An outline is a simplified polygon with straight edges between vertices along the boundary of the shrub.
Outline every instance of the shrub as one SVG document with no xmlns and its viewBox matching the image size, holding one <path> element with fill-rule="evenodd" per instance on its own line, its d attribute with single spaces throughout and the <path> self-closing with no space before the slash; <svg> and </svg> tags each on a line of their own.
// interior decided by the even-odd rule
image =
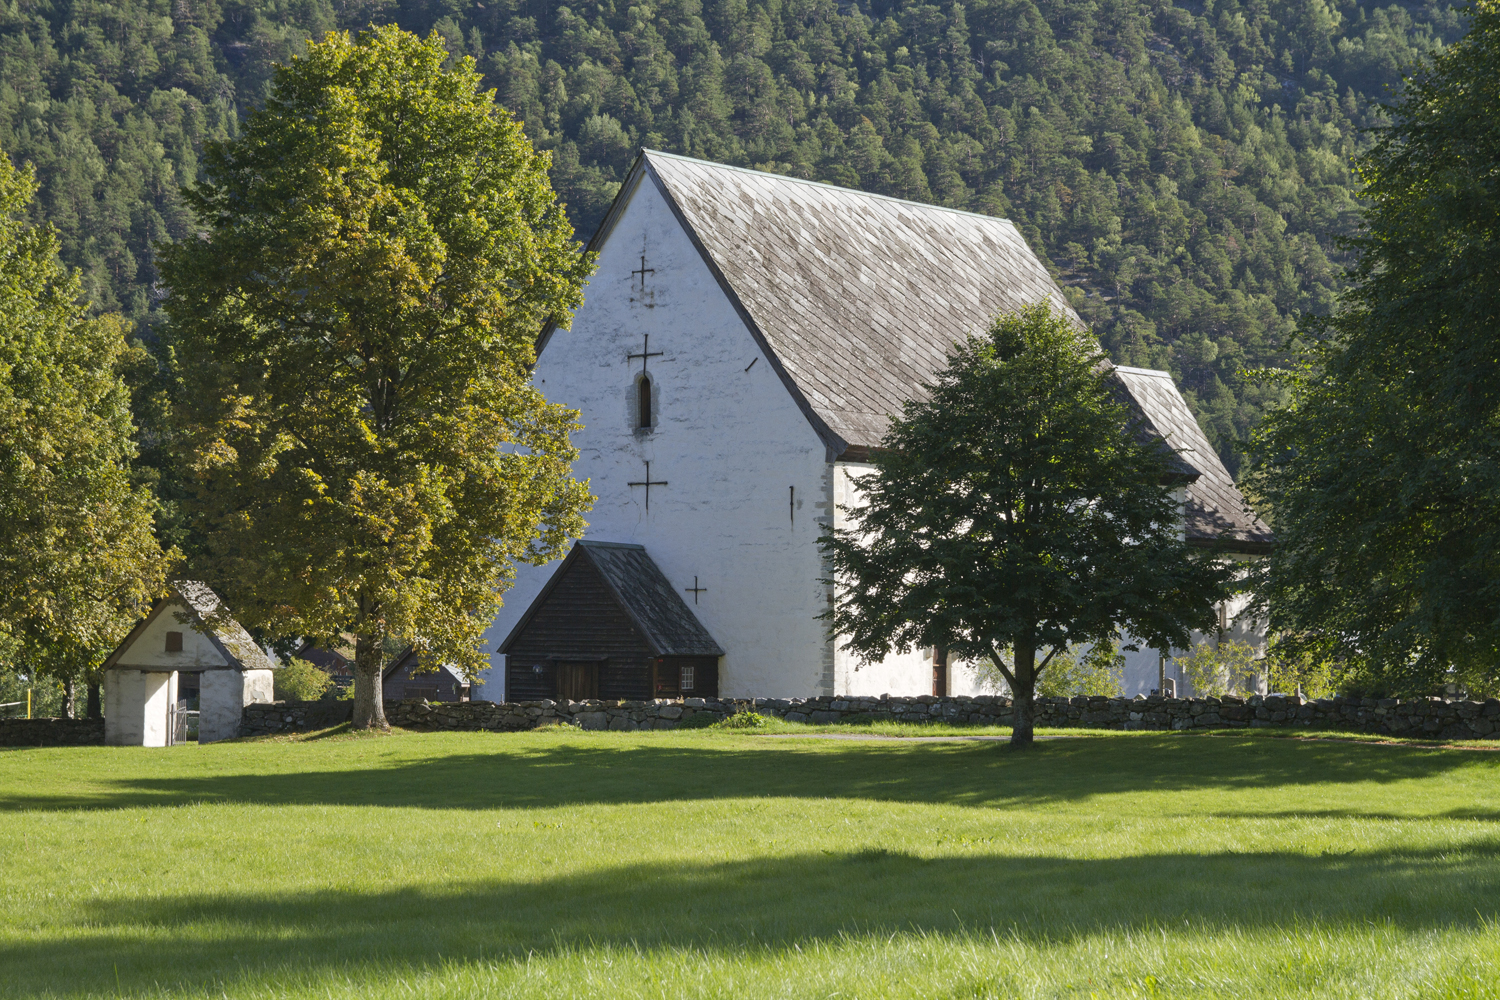
<svg viewBox="0 0 1500 1000">
<path fill-rule="evenodd" d="M 1270 690 L 1283 693 L 1300 693 L 1306 697 L 1314 699 L 1331 697 L 1340 692 L 1346 679 L 1336 663 L 1330 660 L 1320 658 L 1310 651 L 1304 651 L 1294 656 L 1283 654 L 1273 645 L 1271 654 L 1266 660 Z"/>
<path fill-rule="evenodd" d="M 1235 640 L 1222 640 L 1216 644 L 1208 642 L 1201 643 L 1185 656 L 1174 658 L 1184 677 L 1191 685 L 1195 697 L 1219 697 L 1232 692 L 1242 691 L 1248 688 L 1251 678 L 1267 666 L 1266 662 L 1258 657 L 1254 646 Z"/>
<path fill-rule="evenodd" d="M 766 728 L 770 721 L 766 716 L 750 711 L 742 711 L 731 714 L 717 724 L 720 728 L 729 729 L 757 729 Z"/>
<path fill-rule="evenodd" d="M 1055 697 L 1093 696 L 1118 697 L 1123 693 L 1123 672 L 1125 659 L 1114 642 L 1102 642 L 1087 648 L 1075 647 L 1055 656 L 1039 678 L 1036 690 L 1037 695 Z"/>
<path fill-rule="evenodd" d="M 709 713 L 700 711 L 690 716 L 684 717 L 679 723 L 677 729 L 698 729 L 711 727 L 717 724 L 717 720 Z"/>
<path fill-rule="evenodd" d="M 276 700 L 299 701 L 312 701 L 320 699 L 333 683 L 332 677 L 307 660 L 292 657 L 286 666 L 274 671 L 274 696 Z"/>
</svg>

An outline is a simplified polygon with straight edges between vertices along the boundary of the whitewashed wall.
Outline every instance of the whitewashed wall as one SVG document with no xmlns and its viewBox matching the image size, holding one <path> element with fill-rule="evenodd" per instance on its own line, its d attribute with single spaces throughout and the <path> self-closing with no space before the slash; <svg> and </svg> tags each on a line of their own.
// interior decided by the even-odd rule
<svg viewBox="0 0 1500 1000">
<path fill-rule="evenodd" d="M 816 542 L 829 495 L 827 449 L 786 390 L 649 177 L 638 186 L 599 255 L 599 266 L 570 330 L 557 330 L 539 358 L 534 381 L 549 399 L 582 410 L 585 428 L 573 438 L 581 452 L 574 474 L 589 481 L 599 499 L 588 519 L 587 539 L 642 544 L 722 647 L 721 693 L 726 696 L 800 696 L 832 692 L 834 665 L 817 616 L 827 604 Z M 523 567 L 485 641 L 493 652 L 557 566 Z M 640 353 L 649 331 L 654 394 L 656 421 L 649 434 L 635 431 L 634 387 L 643 363 L 626 356 Z M 473 697 L 495 701 L 503 698 L 503 656 L 492 652 L 492 665 Z M 669 484 L 651 487 L 649 512 L 644 488 L 625 485 L 644 480 L 648 459 L 652 479 Z M 647 273 L 644 295 L 637 272 L 644 253 Z M 695 580 L 706 590 L 696 598 L 686 591 Z"/>
<path fill-rule="evenodd" d="M 177 672 L 162 672 L 127 669 L 105 670 L 104 685 L 105 741 L 107 745 L 161 747 L 167 745 L 168 711 L 177 699 Z"/>
<path fill-rule="evenodd" d="M 179 621 L 177 614 L 188 614 L 187 606 L 179 601 L 172 601 L 137 635 L 127 649 L 123 651 L 117 661 L 120 665 L 157 670 L 179 670 L 184 671 L 227 666 L 228 661 L 206 634 L 195 630 L 190 622 Z M 179 652 L 166 652 L 166 634 L 170 631 L 181 632 L 183 649 Z"/>
<path fill-rule="evenodd" d="M 245 705 L 273 702 L 273 671 L 266 669 L 245 670 L 224 669 L 220 670 L 205 670 L 200 676 L 198 742 L 205 743 L 237 737 Z"/>
<path fill-rule="evenodd" d="M 1246 643 L 1254 647 L 1258 655 L 1264 655 L 1267 642 L 1267 623 L 1250 615 L 1247 610 L 1252 602 L 1253 595 L 1241 594 L 1227 602 L 1226 615 L 1229 628 L 1222 633 L 1223 640 Z M 1126 652 L 1123 693 L 1127 697 L 1148 693 L 1158 688 L 1161 670 L 1158 651 L 1137 642 L 1142 648 L 1135 652 Z M 1176 656 L 1186 654 L 1188 650 L 1172 650 L 1165 664 L 1165 675 L 1174 680 L 1180 698 L 1197 695 L 1175 661 Z M 1219 634 L 1193 632 L 1191 638 L 1192 646 L 1220 641 Z M 1255 679 L 1254 687 L 1260 694 L 1268 693 L 1267 679 L 1263 674 Z M 1234 556 L 1236 561 L 1247 564 L 1257 557 Z"/>
<path fill-rule="evenodd" d="M 865 696 L 877 696 L 881 694 L 912 696 L 933 693 L 933 651 L 930 647 L 902 652 L 894 651 L 879 662 L 861 663 L 856 655 L 840 648 L 835 652 L 836 693 Z M 834 465 L 833 488 L 837 524 L 841 528 L 849 527 L 849 509 L 857 509 L 864 504 L 863 492 L 858 485 L 858 480 L 872 471 L 872 467 L 864 463 L 840 462 Z"/>
</svg>

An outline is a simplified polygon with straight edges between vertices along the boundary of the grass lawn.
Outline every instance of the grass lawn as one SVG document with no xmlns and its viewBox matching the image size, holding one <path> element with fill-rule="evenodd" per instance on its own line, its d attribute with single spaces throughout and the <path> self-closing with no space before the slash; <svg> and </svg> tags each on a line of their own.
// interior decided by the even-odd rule
<svg viewBox="0 0 1500 1000">
<path fill-rule="evenodd" d="M 0 997 L 492 997 L 1500 997 L 1500 753 L 1223 735 L 1109 734 L 1046 742 L 1021 755 L 992 742 L 917 743 L 779 739 L 717 731 L 622 734 L 560 730 L 525 734 L 442 734 L 262 741 L 166 749 L 90 748 L 0 751 Z"/>
</svg>

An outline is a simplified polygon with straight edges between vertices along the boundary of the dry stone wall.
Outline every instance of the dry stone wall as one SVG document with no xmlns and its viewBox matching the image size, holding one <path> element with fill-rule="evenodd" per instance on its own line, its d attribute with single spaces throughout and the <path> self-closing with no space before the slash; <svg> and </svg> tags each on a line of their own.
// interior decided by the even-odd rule
<svg viewBox="0 0 1500 1000">
<path fill-rule="evenodd" d="M 104 722 L 102 718 L 90 719 L 34 718 L 30 719 L 0 719 L 0 746 L 50 746 L 104 745 Z"/>
<path fill-rule="evenodd" d="M 819 724 L 876 720 L 965 724 L 1008 724 L 1011 713 L 1011 700 L 1001 697 L 916 697 L 719 700 L 691 698 L 680 701 L 573 701 L 430 703 L 419 701 L 386 702 L 385 711 L 392 725 L 418 730 L 517 731 L 548 725 L 568 725 L 591 730 L 670 729 L 716 721 L 738 711 L 753 711 L 795 722 Z M 1500 702 L 1350 698 L 1306 700 L 1293 695 L 1240 698 L 1038 698 L 1036 705 L 1036 725 L 1051 728 L 1080 727 L 1123 730 L 1185 730 L 1268 727 L 1334 729 L 1375 734 L 1451 739 L 1500 738 Z M 341 701 L 342 715 L 334 720 L 326 702 L 282 703 L 247 706 L 241 735 L 304 731 L 348 721 L 349 703 Z"/>
</svg>

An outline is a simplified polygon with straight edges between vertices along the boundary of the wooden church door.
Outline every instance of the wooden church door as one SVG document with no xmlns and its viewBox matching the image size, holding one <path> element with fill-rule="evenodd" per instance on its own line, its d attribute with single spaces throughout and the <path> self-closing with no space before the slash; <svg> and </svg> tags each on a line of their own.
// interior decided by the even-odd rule
<svg viewBox="0 0 1500 1000">
<path fill-rule="evenodd" d="M 589 700 L 598 698 L 598 669 L 599 665 L 597 661 L 559 661 L 556 666 L 556 678 L 557 696 L 558 700 Z"/>
</svg>

